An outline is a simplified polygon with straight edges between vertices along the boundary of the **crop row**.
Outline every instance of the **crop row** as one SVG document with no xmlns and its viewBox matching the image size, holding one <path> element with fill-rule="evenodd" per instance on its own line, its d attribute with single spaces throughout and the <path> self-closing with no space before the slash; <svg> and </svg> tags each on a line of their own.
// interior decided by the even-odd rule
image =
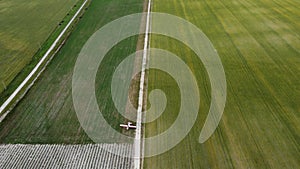
<svg viewBox="0 0 300 169">
<path fill-rule="evenodd" d="M 130 158 L 131 154 L 132 146 L 131 144 L 98 144 L 76 145 L 37 145 L 15 144 L 9 144 L 5 145 L 0 145 L 0 168 L 4 169 L 15 168 L 61 168 L 72 169 L 99 168 L 103 169 L 106 168 L 132 168 L 132 158 Z M 108 148 L 114 150 L 117 154 L 121 154 L 122 156 L 115 155 L 107 151 Z"/>
</svg>

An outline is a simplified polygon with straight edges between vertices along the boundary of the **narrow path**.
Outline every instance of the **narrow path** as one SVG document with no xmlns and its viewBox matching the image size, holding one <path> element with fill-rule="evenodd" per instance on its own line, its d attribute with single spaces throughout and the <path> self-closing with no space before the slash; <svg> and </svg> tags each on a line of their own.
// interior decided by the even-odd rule
<svg viewBox="0 0 300 169">
<path fill-rule="evenodd" d="M 142 114 L 143 102 L 144 90 L 145 72 L 147 61 L 147 55 L 149 36 L 150 19 L 151 5 L 151 0 L 149 0 L 148 3 L 147 15 L 146 24 L 146 28 L 144 42 L 143 55 L 142 64 L 142 68 L 140 80 L 139 91 L 138 105 L 137 114 L 137 122 L 136 120 L 137 126 L 134 144 L 134 169 L 139 169 L 142 167 L 141 164 L 141 160 L 143 157 L 141 156 L 142 146 L 141 140 L 142 142 L 141 133 L 141 126 Z"/>
</svg>

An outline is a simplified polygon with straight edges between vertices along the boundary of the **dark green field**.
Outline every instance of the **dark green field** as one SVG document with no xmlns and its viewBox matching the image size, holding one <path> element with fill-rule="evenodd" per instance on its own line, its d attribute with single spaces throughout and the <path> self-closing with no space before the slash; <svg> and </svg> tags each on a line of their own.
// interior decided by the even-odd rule
<svg viewBox="0 0 300 169">
<path fill-rule="evenodd" d="M 139 0 L 132 0 L 120 3 L 116 0 L 111 1 L 101 0 L 99 1 L 93 1 L 66 43 L 61 50 L 55 57 L 49 65 L 38 81 L 30 90 L 26 96 L 0 125 L 0 142 L 5 143 L 88 143 L 92 142 L 81 128 L 73 107 L 72 96 L 72 74 L 78 54 L 85 43 L 92 34 L 107 23 L 122 16 L 143 11 L 143 1 Z M 114 68 L 129 54 L 135 52 L 137 44 L 138 37 L 132 37 L 123 41 L 110 51 L 100 67 L 97 74 L 96 85 L 101 87 L 97 88 L 96 91 L 99 100 L 99 104 L 107 113 L 106 118 L 111 119 L 111 126 L 118 126 L 120 121 L 123 122 L 122 118 L 111 112 L 116 112 L 111 97 L 110 90 L 111 78 Z"/>
<path fill-rule="evenodd" d="M 218 0 L 214 1 L 204 0 L 195 1 L 189 0 L 169 0 L 163 1 L 153 0 L 153 11 L 170 13 L 184 18 L 199 27 L 209 38 L 218 52 L 224 66 L 227 82 L 227 102 L 223 116 L 218 128 L 209 140 L 203 144 L 198 143 L 199 136 L 210 106 L 210 87 L 209 80 L 204 67 L 191 50 L 178 41 L 170 38 L 155 35 L 151 35 L 151 47 L 165 49 L 178 55 L 188 64 L 197 79 L 201 97 L 199 115 L 194 127 L 186 138 L 173 149 L 161 155 L 145 159 L 145 168 L 287 168 L 300 168 L 300 107 L 299 103 L 300 93 L 300 3 L 296 0 L 280 1 L 275 0 L 251 1 L 246 0 L 236 1 L 224 1 Z M 145 136 L 151 136 L 167 130 L 176 118 L 180 101 L 175 98 L 180 98 L 178 87 L 173 79 L 160 71 L 150 71 L 148 91 L 157 88 L 163 89 L 168 96 L 169 101 L 166 111 L 158 120 L 146 125 Z M 152 20 L 153 26 L 156 20 Z"/>
</svg>

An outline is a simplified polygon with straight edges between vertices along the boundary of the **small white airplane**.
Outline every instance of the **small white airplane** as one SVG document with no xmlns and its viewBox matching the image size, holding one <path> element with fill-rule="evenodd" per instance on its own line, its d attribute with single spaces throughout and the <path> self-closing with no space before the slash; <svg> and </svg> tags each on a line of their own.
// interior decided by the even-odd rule
<svg viewBox="0 0 300 169">
<path fill-rule="evenodd" d="M 120 127 L 125 128 L 126 128 L 126 130 L 132 129 L 136 129 L 137 127 L 133 125 L 132 126 L 132 122 L 128 122 L 128 124 L 126 125 L 124 124 L 120 124 Z"/>
</svg>

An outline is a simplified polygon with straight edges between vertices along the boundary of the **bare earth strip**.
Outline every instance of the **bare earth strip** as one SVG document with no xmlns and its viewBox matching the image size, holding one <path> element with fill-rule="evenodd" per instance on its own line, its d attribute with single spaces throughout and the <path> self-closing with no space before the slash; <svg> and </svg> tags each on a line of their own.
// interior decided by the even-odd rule
<svg viewBox="0 0 300 169">
<path fill-rule="evenodd" d="M 145 76 L 145 72 L 147 61 L 147 55 L 149 35 L 150 20 L 151 4 L 151 0 L 149 0 L 148 3 L 147 15 L 146 24 L 146 28 L 144 40 L 143 56 L 142 63 L 142 69 L 140 81 L 139 96 L 138 102 L 137 117 L 137 127 L 134 146 L 134 158 L 135 156 L 134 164 L 134 168 L 137 169 L 141 168 L 141 161 L 142 155 L 141 157 L 142 148 L 142 144 L 141 140 L 142 140 L 141 136 L 142 132 L 141 130 L 142 128 L 141 124 L 142 120 L 142 111 L 144 100 L 143 102 L 144 96 L 144 92 Z"/>
<path fill-rule="evenodd" d="M 89 168 L 99 168 L 104 169 L 109 168 L 132 168 L 132 158 L 126 157 L 131 155 L 132 151 L 132 144 L 99 144 L 77 145 L 36 145 L 14 144 L 8 144 L 6 145 L 0 145 L 0 168 L 4 169 L 19 168 L 62 168 L 66 169 Z M 105 150 L 106 147 L 113 147 L 124 156 L 119 156 L 112 154 Z"/>
</svg>

